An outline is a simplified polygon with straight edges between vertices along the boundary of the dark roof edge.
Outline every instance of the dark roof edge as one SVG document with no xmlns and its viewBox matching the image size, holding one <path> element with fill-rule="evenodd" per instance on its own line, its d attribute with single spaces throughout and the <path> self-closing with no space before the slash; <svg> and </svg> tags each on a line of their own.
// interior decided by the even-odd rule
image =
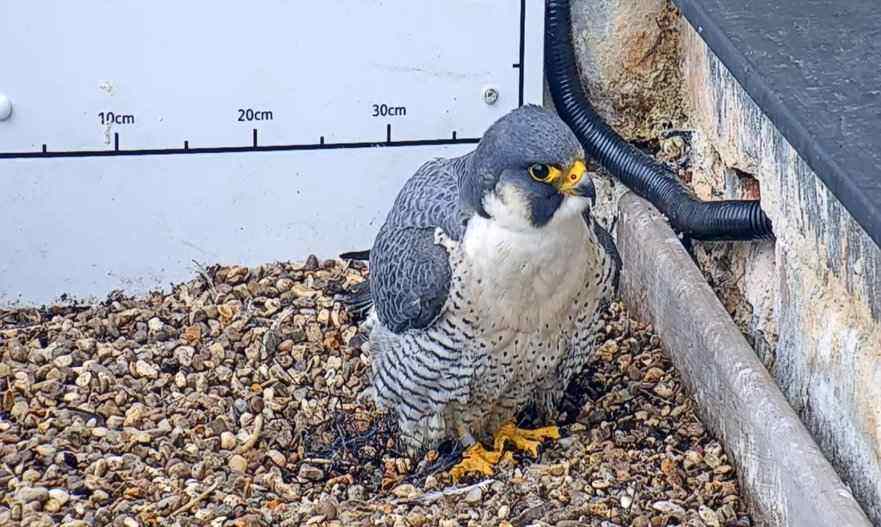
<svg viewBox="0 0 881 527">
<path fill-rule="evenodd" d="M 672 0 L 709 47 L 728 69 L 746 92 L 766 115 L 835 197 L 840 201 L 854 219 L 874 241 L 877 246 L 881 248 L 881 197 L 867 192 L 858 186 L 853 177 L 827 154 L 827 149 L 832 145 L 825 145 L 814 137 L 802 124 L 795 113 L 790 110 L 775 90 L 766 81 L 750 61 L 731 41 L 711 14 L 706 11 L 699 0 Z"/>
</svg>

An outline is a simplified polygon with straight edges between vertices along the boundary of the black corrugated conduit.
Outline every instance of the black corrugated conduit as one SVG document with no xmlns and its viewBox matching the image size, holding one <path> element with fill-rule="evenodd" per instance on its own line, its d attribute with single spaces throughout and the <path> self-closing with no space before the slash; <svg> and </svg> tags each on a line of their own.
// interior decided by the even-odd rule
<svg viewBox="0 0 881 527">
<path fill-rule="evenodd" d="M 581 84 L 571 39 L 571 17 L 569 0 L 546 0 L 545 31 L 545 68 L 551 94 L 558 113 L 573 130 L 584 147 L 588 157 L 596 160 L 633 192 L 646 199 L 667 216 L 674 230 L 687 237 L 699 240 L 752 240 L 773 238 L 771 221 L 760 208 L 760 202 L 753 200 L 701 201 L 680 183 L 672 171 L 619 136 L 592 108 Z"/>
</svg>

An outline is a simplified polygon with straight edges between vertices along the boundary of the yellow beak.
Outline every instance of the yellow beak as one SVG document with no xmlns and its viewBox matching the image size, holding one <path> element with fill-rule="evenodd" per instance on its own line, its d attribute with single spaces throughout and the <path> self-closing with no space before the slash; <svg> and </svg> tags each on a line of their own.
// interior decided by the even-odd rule
<svg viewBox="0 0 881 527">
<path fill-rule="evenodd" d="M 587 171 L 586 164 L 581 160 L 577 160 L 564 172 L 560 172 L 553 182 L 554 187 L 560 192 L 569 195 L 584 195 L 580 185 Z"/>
</svg>

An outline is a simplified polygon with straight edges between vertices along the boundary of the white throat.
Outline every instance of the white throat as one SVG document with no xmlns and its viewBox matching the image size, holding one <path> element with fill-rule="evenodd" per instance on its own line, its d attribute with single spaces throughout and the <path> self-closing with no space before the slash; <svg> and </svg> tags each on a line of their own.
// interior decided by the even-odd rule
<svg viewBox="0 0 881 527">
<path fill-rule="evenodd" d="M 476 215 L 470 219 L 461 245 L 465 264 L 468 270 L 465 287 L 472 288 L 473 298 L 479 299 L 478 308 L 484 313 L 492 313 L 498 327 L 526 331 L 556 328 L 571 307 L 572 296 L 588 283 L 590 275 L 600 264 L 589 229 L 581 215 L 585 205 L 580 199 L 567 198 L 549 222 L 541 227 L 532 226 L 518 210 L 512 210 L 510 201 L 504 206 L 487 199 L 487 212 L 493 217 L 485 218 Z"/>
</svg>

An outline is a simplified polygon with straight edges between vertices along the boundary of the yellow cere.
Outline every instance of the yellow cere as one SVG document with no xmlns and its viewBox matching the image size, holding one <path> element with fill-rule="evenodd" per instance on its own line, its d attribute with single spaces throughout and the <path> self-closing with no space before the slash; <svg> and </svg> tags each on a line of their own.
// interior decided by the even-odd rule
<svg viewBox="0 0 881 527">
<path fill-rule="evenodd" d="M 558 180 L 562 175 L 562 171 L 554 166 L 548 166 L 549 174 L 545 181 L 550 182 L 554 182 Z"/>
</svg>

